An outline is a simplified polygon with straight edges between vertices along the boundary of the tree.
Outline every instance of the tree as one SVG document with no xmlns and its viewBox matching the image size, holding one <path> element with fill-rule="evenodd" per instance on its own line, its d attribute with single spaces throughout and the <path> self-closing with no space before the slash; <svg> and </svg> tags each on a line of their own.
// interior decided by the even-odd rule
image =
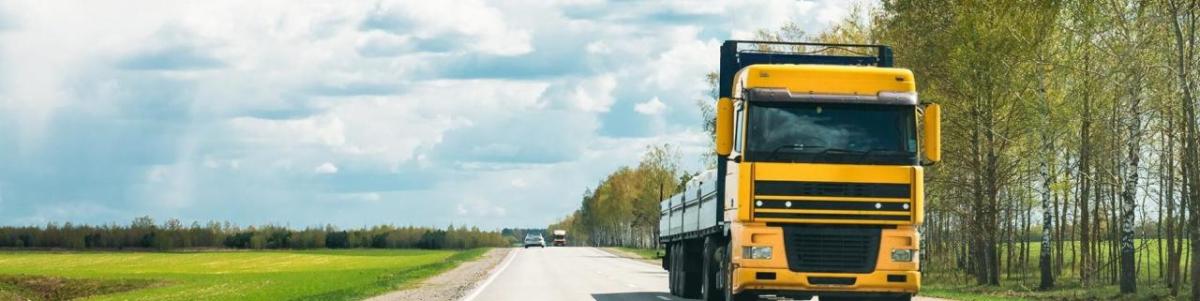
<svg viewBox="0 0 1200 301">
<path fill-rule="evenodd" d="M 1200 85 L 1200 78 L 1196 66 L 1200 64 L 1197 46 L 1200 40 L 1197 35 L 1197 28 L 1200 23 L 1200 1 L 1194 0 L 1166 0 L 1163 8 L 1169 24 L 1172 46 L 1168 54 L 1171 63 L 1170 72 L 1177 78 L 1178 94 L 1182 101 L 1183 113 L 1183 171 L 1186 194 L 1185 198 L 1191 218 L 1189 223 L 1191 247 L 1192 300 L 1200 300 L 1200 244 L 1195 243 L 1200 239 L 1200 164 L 1200 144 L 1200 136 L 1197 132 L 1197 116 L 1196 112 L 1198 103 L 1196 90 Z"/>
</svg>

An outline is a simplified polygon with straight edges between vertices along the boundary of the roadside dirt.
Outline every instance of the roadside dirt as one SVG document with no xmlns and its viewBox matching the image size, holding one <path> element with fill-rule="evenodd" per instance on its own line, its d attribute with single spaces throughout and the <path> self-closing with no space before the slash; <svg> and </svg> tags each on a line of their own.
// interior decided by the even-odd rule
<svg viewBox="0 0 1200 301">
<path fill-rule="evenodd" d="M 486 277 L 492 269 L 513 250 L 509 248 L 496 248 L 482 255 L 480 259 L 463 263 L 451 270 L 427 279 L 415 287 L 396 291 L 367 299 L 371 301 L 437 301 L 458 300 L 470 292 L 476 284 Z"/>
</svg>

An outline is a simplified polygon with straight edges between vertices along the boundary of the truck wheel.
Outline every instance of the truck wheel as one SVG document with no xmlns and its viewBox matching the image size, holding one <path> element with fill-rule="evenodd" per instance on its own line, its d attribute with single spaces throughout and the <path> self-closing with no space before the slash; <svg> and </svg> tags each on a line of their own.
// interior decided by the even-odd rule
<svg viewBox="0 0 1200 301">
<path fill-rule="evenodd" d="M 664 255 L 660 258 L 661 264 L 662 269 L 665 270 L 669 271 L 670 269 L 669 260 L 671 252 L 670 249 L 671 245 L 665 245 L 663 246 L 664 250 Z"/>
<path fill-rule="evenodd" d="M 682 296 L 683 294 L 682 288 L 683 278 L 683 271 L 682 260 L 683 256 L 681 243 L 677 242 L 672 246 L 673 250 L 672 253 L 670 274 L 671 282 L 671 293 L 675 296 Z"/>
<path fill-rule="evenodd" d="M 681 297 L 692 299 L 701 298 L 701 287 L 703 283 L 703 273 L 704 269 L 703 264 L 703 241 L 692 241 L 679 244 L 683 250 L 680 252 L 683 258 L 681 259 L 682 271 L 680 279 L 681 285 Z"/>
<path fill-rule="evenodd" d="M 733 294 L 732 269 L 732 250 L 729 243 L 723 243 L 715 253 L 721 255 L 717 261 L 722 269 L 723 277 L 718 278 L 722 285 L 721 290 L 724 300 L 731 301 L 759 301 L 760 299 L 758 295 L 745 292 Z"/>
<path fill-rule="evenodd" d="M 668 283 L 669 293 L 674 296 L 678 296 L 677 282 L 678 274 L 678 270 L 676 265 L 677 261 L 675 258 L 677 255 L 675 244 L 670 244 L 666 246 L 667 251 L 667 255 L 664 259 L 664 265 L 667 266 L 668 274 Z"/>
<path fill-rule="evenodd" d="M 725 277 L 724 270 L 722 266 L 724 256 L 722 253 L 724 249 L 722 240 L 714 236 L 705 238 L 702 257 L 704 261 L 702 275 L 703 280 L 702 287 L 702 300 L 709 301 L 725 301 L 725 295 L 722 289 L 727 285 L 723 285 L 722 281 Z"/>
</svg>

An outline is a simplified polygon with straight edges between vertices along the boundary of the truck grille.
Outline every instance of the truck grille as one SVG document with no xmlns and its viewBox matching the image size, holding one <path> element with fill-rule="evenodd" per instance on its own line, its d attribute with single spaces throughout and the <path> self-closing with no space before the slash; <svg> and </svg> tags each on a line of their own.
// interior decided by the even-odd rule
<svg viewBox="0 0 1200 301">
<path fill-rule="evenodd" d="M 761 181 L 754 181 L 754 218 L 777 222 L 884 224 L 900 224 L 910 222 L 912 217 L 911 188 L 909 184 L 808 182 L 790 181 Z"/>
<path fill-rule="evenodd" d="M 857 183 L 811 182 L 781 181 L 770 181 L 760 180 L 755 182 L 755 193 L 763 195 L 796 195 L 842 197 L 867 197 L 890 198 L 910 198 L 911 190 L 908 184 Z"/>
<path fill-rule="evenodd" d="M 881 232 L 881 228 L 853 227 L 824 227 L 802 226 L 783 226 L 786 254 L 789 270 L 797 272 L 858 273 L 871 273 L 875 268 Z"/>
</svg>

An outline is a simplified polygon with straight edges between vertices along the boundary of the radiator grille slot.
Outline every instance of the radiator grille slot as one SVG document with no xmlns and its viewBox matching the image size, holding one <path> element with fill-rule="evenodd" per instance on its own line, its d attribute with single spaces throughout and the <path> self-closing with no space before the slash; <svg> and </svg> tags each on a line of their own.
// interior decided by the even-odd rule
<svg viewBox="0 0 1200 301">
<path fill-rule="evenodd" d="M 755 193 L 760 195 L 805 196 L 857 197 L 902 198 L 909 198 L 911 194 L 910 184 L 857 183 L 813 182 L 777 181 L 757 180 L 754 185 Z"/>
<path fill-rule="evenodd" d="M 915 211 L 910 184 L 876 183 L 848 183 L 759 180 L 755 182 L 752 217 L 776 222 L 818 223 L 899 224 L 910 222 Z"/>
<path fill-rule="evenodd" d="M 785 246 L 789 269 L 795 272 L 863 273 L 868 273 L 874 271 L 879 247 L 881 228 L 788 226 L 784 226 Z"/>
<path fill-rule="evenodd" d="M 809 283 L 815 285 L 845 285 L 847 286 L 856 284 L 856 278 L 850 277 L 808 277 Z"/>
</svg>

